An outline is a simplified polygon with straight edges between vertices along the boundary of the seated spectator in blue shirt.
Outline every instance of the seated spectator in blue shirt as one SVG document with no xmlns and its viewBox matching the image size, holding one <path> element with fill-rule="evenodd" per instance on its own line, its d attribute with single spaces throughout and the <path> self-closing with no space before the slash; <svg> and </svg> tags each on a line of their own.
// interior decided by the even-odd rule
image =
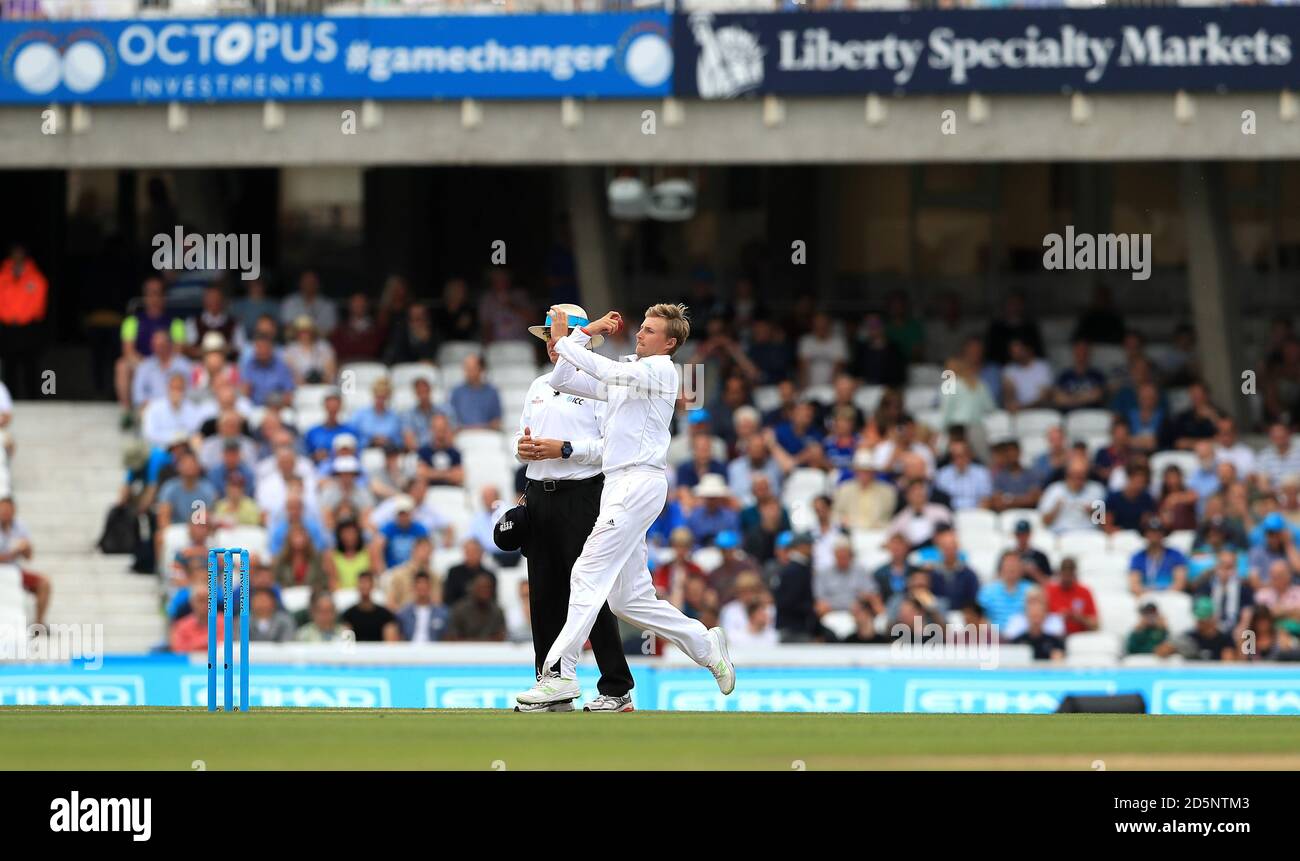
<svg viewBox="0 0 1300 861">
<path fill-rule="evenodd" d="M 997 579 L 982 586 L 978 594 L 978 603 L 985 611 L 990 622 L 1003 630 L 1015 617 L 1024 613 L 1026 596 L 1033 587 L 1023 573 L 1023 562 L 1019 555 L 1013 551 L 1007 551 L 1002 554 L 999 562 Z"/>
<path fill-rule="evenodd" d="M 255 480 L 253 470 L 241 461 L 242 448 L 241 443 L 238 439 L 229 439 L 222 446 L 221 462 L 208 472 L 208 478 L 214 488 L 225 489 L 228 476 L 235 472 L 242 474 L 244 478 L 244 491 L 251 496 L 255 491 Z"/>
<path fill-rule="evenodd" d="M 953 440 L 949 446 L 950 463 L 936 472 L 933 485 L 947 494 L 951 500 L 950 507 L 955 511 L 977 508 L 992 495 L 992 478 L 987 468 L 974 462 L 968 443 L 963 440 Z"/>
<path fill-rule="evenodd" d="M 408 449 L 416 451 L 432 444 L 433 434 L 431 423 L 435 416 L 444 414 L 442 410 L 432 402 L 432 386 L 426 378 L 416 378 L 413 384 L 416 397 L 416 404 L 401 415 L 405 445 Z"/>
<path fill-rule="evenodd" d="M 853 460 L 859 440 L 853 429 L 857 418 L 852 407 L 841 407 L 835 410 L 832 420 L 832 432 L 824 438 L 822 445 L 827 461 L 837 471 L 836 483 L 851 479 L 854 473 Z"/>
<path fill-rule="evenodd" d="M 695 490 L 695 496 L 698 502 L 687 518 L 687 525 L 701 546 L 710 546 L 717 534 L 726 530 L 740 532 L 739 514 L 735 509 L 730 491 L 721 475 L 715 474 L 708 474 L 701 479 Z"/>
<path fill-rule="evenodd" d="M 295 385 L 292 371 L 276 352 L 273 339 L 267 333 L 259 333 L 253 340 L 253 354 L 245 361 L 239 371 L 245 395 L 257 406 L 284 406 L 289 404 Z"/>
<path fill-rule="evenodd" d="M 1126 475 L 1126 483 L 1123 491 L 1112 491 L 1107 495 L 1105 503 L 1107 524 L 1110 531 L 1121 530 L 1140 531 L 1147 520 L 1158 511 L 1157 503 L 1149 490 L 1150 478 L 1149 469 L 1144 465 L 1138 464 L 1130 468 Z"/>
<path fill-rule="evenodd" d="M 781 422 L 775 429 L 775 438 L 782 448 L 802 465 L 801 457 L 806 457 L 809 446 L 820 446 L 821 437 L 815 425 L 816 411 L 811 401 L 804 400 L 794 406 L 790 420 Z"/>
<path fill-rule="evenodd" d="M 392 393 L 391 384 L 387 379 L 379 379 L 372 385 L 373 405 L 359 410 L 352 416 L 351 424 L 355 429 L 361 448 L 375 447 L 386 448 L 392 446 L 401 447 L 403 443 L 402 424 L 401 417 L 389 408 L 388 403 Z"/>
<path fill-rule="evenodd" d="M 789 468 L 790 458 L 782 453 L 778 455 L 779 445 L 770 445 L 763 435 L 755 434 L 748 438 L 743 450 L 726 467 L 726 483 L 742 505 L 749 504 L 754 500 L 753 483 L 754 477 L 761 474 L 766 475 L 773 491 L 779 494 L 785 473 Z"/>
<path fill-rule="evenodd" d="M 304 438 L 306 454 L 318 464 L 328 461 L 333 457 L 333 443 L 335 438 L 342 434 L 358 435 L 353 425 L 342 422 L 340 416 L 342 405 L 341 395 L 336 389 L 328 392 L 323 399 L 326 417 L 323 423 L 308 430 Z"/>
<path fill-rule="evenodd" d="M 453 389 L 449 399 L 451 410 L 460 429 L 483 428 L 500 429 L 502 412 L 499 394 L 495 388 L 484 380 L 483 364 L 479 356 L 471 354 L 463 360 L 465 382 Z"/>
<path fill-rule="evenodd" d="M 284 511 L 274 516 L 268 525 L 268 550 L 271 556 L 277 556 L 287 538 L 292 526 L 301 525 L 310 537 L 313 545 L 319 553 L 327 550 L 331 544 L 331 538 L 321 520 L 312 512 L 308 511 L 302 497 L 294 491 L 286 497 Z"/>
<path fill-rule="evenodd" d="M 413 517 L 414 501 L 404 493 L 395 504 L 396 518 L 382 527 L 371 545 L 372 561 L 372 570 L 384 571 L 405 563 L 411 556 L 416 542 L 420 539 L 429 537 L 428 530 Z"/>
<path fill-rule="evenodd" d="M 1128 412 L 1127 417 L 1131 428 L 1134 447 L 1147 452 L 1153 451 L 1158 447 L 1161 430 L 1165 423 L 1167 413 L 1159 404 L 1159 395 L 1156 386 L 1150 383 L 1144 383 L 1137 388 L 1137 406 Z"/>
<path fill-rule="evenodd" d="M 219 498 L 217 490 L 202 474 L 197 458 L 187 447 L 179 452 L 176 459 L 177 475 L 163 483 L 157 495 L 157 518 L 159 526 L 157 533 L 160 542 L 165 525 L 188 523 L 198 507 L 195 503 L 201 503 L 204 509 L 211 510 Z"/>
<path fill-rule="evenodd" d="M 992 453 L 991 494 L 985 506 L 993 511 L 998 512 L 1013 508 L 1036 508 L 1042 494 L 1037 475 L 1021 465 L 1021 449 L 1016 439 L 1005 439 L 994 443 Z"/>
<path fill-rule="evenodd" d="M 1053 400 L 1056 407 L 1063 412 L 1083 408 L 1099 408 L 1105 403 L 1106 389 L 1106 378 L 1100 371 L 1090 365 L 1090 345 L 1086 340 L 1076 339 L 1072 346 L 1072 366 L 1061 372 L 1057 378 L 1053 394 Z"/>
<path fill-rule="evenodd" d="M 1147 542 L 1147 547 L 1132 556 L 1129 566 L 1129 577 L 1130 591 L 1136 596 L 1150 590 L 1164 590 L 1185 591 L 1187 586 L 1188 560 L 1181 552 L 1164 544 L 1166 529 L 1159 517 L 1153 516 L 1146 519 L 1143 525 L 1143 536 Z"/>
<path fill-rule="evenodd" d="M 454 444 L 454 438 L 450 422 L 446 415 L 438 412 L 430 421 L 430 443 L 418 449 L 418 456 L 422 466 L 422 470 L 430 486 L 462 486 L 464 482 L 464 471 L 461 454 Z"/>
<path fill-rule="evenodd" d="M 676 487 L 689 489 L 694 488 L 705 474 L 725 474 L 727 465 L 712 457 L 713 437 L 702 431 L 694 434 L 691 438 L 692 458 L 679 465 L 676 474 Z"/>
</svg>

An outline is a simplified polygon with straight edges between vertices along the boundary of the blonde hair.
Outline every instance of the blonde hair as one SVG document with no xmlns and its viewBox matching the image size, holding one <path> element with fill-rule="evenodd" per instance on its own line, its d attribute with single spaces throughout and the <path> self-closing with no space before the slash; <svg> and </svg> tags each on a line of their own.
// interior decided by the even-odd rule
<svg viewBox="0 0 1300 861">
<path fill-rule="evenodd" d="M 673 355 L 683 345 L 690 335 L 690 323 L 687 306 L 683 304 L 669 303 L 661 303 L 650 306 L 645 312 L 645 316 L 660 318 L 667 321 L 667 336 L 676 339 L 676 344 L 667 355 Z"/>
</svg>

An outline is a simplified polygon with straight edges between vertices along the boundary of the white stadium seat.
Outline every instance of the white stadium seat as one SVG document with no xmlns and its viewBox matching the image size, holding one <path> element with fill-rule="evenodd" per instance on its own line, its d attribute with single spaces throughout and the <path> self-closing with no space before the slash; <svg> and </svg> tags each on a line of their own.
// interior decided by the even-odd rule
<svg viewBox="0 0 1300 861">
<path fill-rule="evenodd" d="M 1146 543 L 1141 534 L 1134 530 L 1122 530 L 1109 535 L 1109 544 L 1111 552 L 1124 554 L 1130 556 L 1143 548 Z"/>
<path fill-rule="evenodd" d="M 918 410 L 914 415 L 915 420 L 922 426 L 937 430 L 942 429 L 942 411 L 939 409 Z M 940 450 L 946 449 L 946 436 L 937 441 L 936 447 Z"/>
<path fill-rule="evenodd" d="M 467 462 L 473 457 L 481 453 L 501 454 L 508 451 L 508 441 L 511 436 L 499 431 L 488 429 L 470 429 L 461 431 L 455 434 L 454 441 L 455 447 L 461 452 L 463 460 Z"/>
<path fill-rule="evenodd" d="M 285 610 L 292 614 L 307 610 L 309 606 L 311 589 L 309 586 L 293 586 L 280 589 L 281 602 Z"/>
<path fill-rule="evenodd" d="M 1033 465 L 1037 458 L 1048 451 L 1049 445 L 1045 435 L 1025 435 L 1018 439 L 1020 447 L 1020 462 L 1023 467 L 1028 468 Z"/>
<path fill-rule="evenodd" d="M 1017 437 L 1044 435 L 1052 427 L 1060 425 L 1063 420 L 1059 411 L 1048 409 L 1026 409 L 1015 414 L 1013 421 L 1014 432 Z"/>
<path fill-rule="evenodd" d="M 904 411 L 915 414 L 937 408 L 940 394 L 938 386 L 909 386 L 904 392 Z"/>
<path fill-rule="evenodd" d="M 1178 636 L 1190 630 L 1195 624 L 1192 596 L 1185 592 L 1170 590 L 1145 592 L 1139 600 L 1144 603 L 1148 601 L 1155 603 L 1167 625 L 1170 637 Z"/>
<path fill-rule="evenodd" d="M 464 562 L 464 553 L 458 542 L 457 547 L 449 548 L 436 547 L 434 551 L 431 567 L 435 574 L 440 578 L 445 578 L 448 571 L 452 568 Z M 485 554 L 484 565 L 490 567 L 492 563 L 490 554 Z"/>
<path fill-rule="evenodd" d="M 885 387 L 876 385 L 866 385 L 858 388 L 853 397 L 853 404 L 866 413 L 874 413 L 878 406 Z"/>
<path fill-rule="evenodd" d="M 1190 395 L 1188 389 L 1184 388 L 1165 389 L 1170 415 L 1176 415 L 1189 409 L 1191 405 Z"/>
<path fill-rule="evenodd" d="M 1083 665 L 1112 664 L 1118 661 L 1123 648 L 1123 639 L 1114 633 L 1103 631 L 1082 632 L 1069 635 L 1066 639 L 1066 659 L 1068 664 Z"/>
<path fill-rule="evenodd" d="M 1006 509 L 998 515 L 998 530 L 1007 535 L 1013 535 L 1017 523 L 1022 520 L 1028 521 L 1032 527 L 1031 542 L 1038 540 L 1045 540 L 1048 534 L 1042 524 L 1041 514 L 1035 509 L 1015 508 L 1017 509 Z"/>
<path fill-rule="evenodd" d="M 783 486 L 781 495 L 783 504 L 789 509 L 800 505 L 811 506 L 813 498 L 828 491 L 828 475 L 819 469 L 799 468 L 794 470 L 787 476 Z"/>
<path fill-rule="evenodd" d="M 991 442 L 1012 436 L 1012 423 L 1011 414 L 1003 410 L 998 410 L 984 417 L 983 422 L 986 434 Z"/>
<path fill-rule="evenodd" d="M 239 548 L 248 551 L 250 558 L 250 564 L 256 564 L 257 560 L 270 562 L 269 547 L 269 533 L 265 528 L 254 526 L 239 526 L 216 531 L 213 541 L 221 548 Z"/>
<path fill-rule="evenodd" d="M 502 341 L 488 345 L 486 353 L 486 364 L 490 367 L 522 366 L 532 369 L 536 361 L 537 351 L 533 343 L 522 341 Z"/>
<path fill-rule="evenodd" d="M 723 560 L 722 551 L 715 547 L 702 547 L 692 553 L 691 557 L 692 561 L 702 569 L 707 574 L 720 566 Z"/>
<path fill-rule="evenodd" d="M 1197 467 L 1197 458 L 1194 452 L 1178 450 L 1168 450 L 1155 452 L 1149 460 L 1151 475 L 1151 487 L 1153 494 L 1159 490 L 1165 469 L 1172 465 L 1178 466 L 1183 474 L 1184 481 L 1190 478 Z"/>
<path fill-rule="evenodd" d="M 1124 369 L 1127 364 L 1127 358 L 1123 346 L 1116 344 L 1093 344 L 1091 351 L 1090 364 L 1105 375 L 1109 376 Z"/>
<path fill-rule="evenodd" d="M 1195 538 L 1195 532 L 1192 530 L 1180 530 L 1170 533 L 1165 540 L 1166 545 L 1178 550 L 1185 555 L 1190 555 Z"/>
<path fill-rule="evenodd" d="M 976 508 L 956 511 L 953 516 L 954 525 L 959 535 L 964 537 L 968 533 L 973 534 L 977 533 L 994 534 L 998 533 L 998 518 L 996 513 L 985 509 Z"/>
<path fill-rule="evenodd" d="M 441 379 L 439 369 L 431 364 L 419 362 L 395 364 L 391 370 L 391 381 L 395 391 L 410 390 L 417 379 L 425 379 L 435 390 L 439 388 Z"/>
<path fill-rule="evenodd" d="M 908 368 L 908 387 L 925 387 L 936 389 L 940 386 L 944 369 L 940 364 L 914 364 Z"/>
<path fill-rule="evenodd" d="M 1105 553 L 1107 546 L 1106 533 L 1098 530 L 1071 530 L 1058 535 L 1057 546 L 1063 556 L 1074 556 L 1076 559 L 1084 555 Z"/>
<path fill-rule="evenodd" d="M 373 447 L 364 449 L 360 453 L 360 459 L 362 471 L 367 474 L 377 473 L 383 471 L 386 459 L 383 449 Z"/>
<path fill-rule="evenodd" d="M 832 385 L 823 385 L 811 386 L 805 389 L 803 393 L 803 397 L 810 399 L 827 407 L 834 402 L 834 390 Z"/>
<path fill-rule="evenodd" d="M 311 409 L 324 411 L 324 395 L 336 387 L 320 384 L 304 384 L 295 390 L 293 400 L 294 409 L 301 413 Z"/>
<path fill-rule="evenodd" d="M 388 368 L 380 362 L 354 362 L 345 364 L 340 369 L 340 385 L 345 396 L 351 394 L 360 395 L 368 399 L 374 383 L 389 376 Z"/>
<path fill-rule="evenodd" d="M 514 387 L 526 390 L 541 373 L 529 363 L 529 364 L 497 366 L 488 370 L 487 379 L 493 385 L 501 389 Z"/>
<path fill-rule="evenodd" d="M 1112 415 L 1109 411 L 1098 409 L 1078 409 L 1067 414 L 1065 426 L 1068 440 L 1083 439 L 1098 435 L 1109 438 Z"/>
<path fill-rule="evenodd" d="M 1133 595 L 1126 591 L 1094 590 L 1094 598 L 1098 613 L 1100 630 L 1124 639 L 1134 629 L 1138 620 L 1138 604 Z"/>
<path fill-rule="evenodd" d="M 482 346 L 478 342 L 464 341 L 450 341 L 442 344 L 438 350 L 437 363 L 444 374 L 444 380 L 447 369 L 451 366 L 459 368 L 465 357 L 469 355 L 482 355 Z"/>
<path fill-rule="evenodd" d="M 780 394 L 779 387 L 774 385 L 756 387 L 752 393 L 752 400 L 755 407 L 763 414 L 780 407 Z"/>
</svg>

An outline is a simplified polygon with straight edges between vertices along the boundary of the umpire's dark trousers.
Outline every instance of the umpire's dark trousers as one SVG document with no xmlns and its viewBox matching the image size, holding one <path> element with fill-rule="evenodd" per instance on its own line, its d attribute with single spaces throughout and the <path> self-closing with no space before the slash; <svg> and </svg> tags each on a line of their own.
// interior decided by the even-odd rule
<svg viewBox="0 0 1300 861">
<path fill-rule="evenodd" d="M 525 490 L 528 519 L 527 565 L 530 595 L 530 612 L 536 672 L 540 677 L 542 661 L 563 628 L 567 618 L 571 572 L 594 525 L 599 510 L 604 475 L 579 481 L 541 481 L 529 479 Z M 606 604 L 601 610 L 590 633 L 589 638 L 601 675 L 597 690 L 604 695 L 625 696 L 634 684 L 623 650 L 617 619 Z"/>
</svg>

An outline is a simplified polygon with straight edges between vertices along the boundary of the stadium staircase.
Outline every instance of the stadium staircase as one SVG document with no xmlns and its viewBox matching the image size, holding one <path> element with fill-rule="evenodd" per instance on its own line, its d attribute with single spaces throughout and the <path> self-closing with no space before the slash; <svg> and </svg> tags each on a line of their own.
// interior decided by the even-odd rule
<svg viewBox="0 0 1300 861">
<path fill-rule="evenodd" d="M 104 648 L 108 654 L 143 653 L 164 639 L 164 627 L 159 608 L 159 584 L 155 577 L 130 573 L 130 555 L 104 555 L 95 548 L 107 513 L 115 501 L 123 478 L 122 449 L 124 438 L 118 429 L 119 410 L 110 402 L 16 402 L 12 429 L 16 450 L 10 466 L 13 494 L 18 506 L 18 518 L 31 530 L 35 554 L 30 566 L 51 578 L 53 593 L 47 619 L 48 624 L 103 624 Z M 27 617 L 33 622 L 30 598 Z"/>
</svg>

